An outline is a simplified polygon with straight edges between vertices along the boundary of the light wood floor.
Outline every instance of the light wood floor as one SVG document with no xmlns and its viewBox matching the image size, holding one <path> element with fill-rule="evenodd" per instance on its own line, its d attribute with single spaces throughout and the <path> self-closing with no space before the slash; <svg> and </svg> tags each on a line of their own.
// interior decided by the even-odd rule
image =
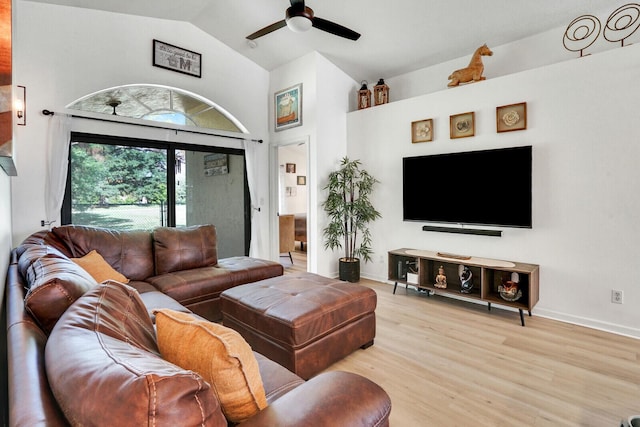
<svg viewBox="0 0 640 427">
<path fill-rule="evenodd" d="M 350 371 L 363 375 L 383 387 L 392 399 L 391 426 L 619 426 L 621 418 L 640 413 L 640 340 L 629 338 L 539 317 L 525 317 L 526 327 L 521 327 L 518 312 L 500 310 L 495 304 L 489 312 L 485 306 L 437 296 L 432 297 L 399 287 L 395 295 L 390 284 L 363 279 L 359 283 L 375 290 L 379 299 L 376 314 L 377 328 L 375 344 L 366 350 L 359 350 L 326 369 Z M 282 258 L 286 273 L 306 270 L 305 254 L 297 250 L 294 254 L 294 265 Z"/>
</svg>

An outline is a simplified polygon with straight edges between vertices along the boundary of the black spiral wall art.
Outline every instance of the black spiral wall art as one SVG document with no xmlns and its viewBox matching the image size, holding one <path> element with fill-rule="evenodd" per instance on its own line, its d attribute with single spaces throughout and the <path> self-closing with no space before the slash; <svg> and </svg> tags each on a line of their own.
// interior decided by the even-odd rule
<svg viewBox="0 0 640 427">
<path fill-rule="evenodd" d="M 615 10 L 609 17 L 603 31 L 603 35 L 606 40 L 610 42 L 621 42 L 621 46 L 624 46 L 624 40 L 633 34 L 637 30 L 640 25 L 640 4 L 632 3 L 623 6 Z"/>
<path fill-rule="evenodd" d="M 580 52 L 580 57 L 583 57 L 583 51 L 594 43 L 600 34 L 601 28 L 601 24 L 597 17 L 590 15 L 583 15 L 573 20 L 566 29 L 563 40 L 563 43 L 566 49 L 573 52 Z"/>
<path fill-rule="evenodd" d="M 563 44 L 566 49 L 573 52 L 580 52 L 580 57 L 584 56 L 584 50 L 591 46 L 597 39 L 602 31 L 603 36 L 607 41 L 615 43 L 620 42 L 623 47 L 625 40 L 633 34 L 640 26 L 640 4 L 635 3 L 631 3 L 620 7 L 611 13 L 607 20 L 603 31 L 601 22 L 596 16 L 590 15 L 583 15 L 576 18 L 569 24 L 564 34 L 563 40 Z"/>
</svg>

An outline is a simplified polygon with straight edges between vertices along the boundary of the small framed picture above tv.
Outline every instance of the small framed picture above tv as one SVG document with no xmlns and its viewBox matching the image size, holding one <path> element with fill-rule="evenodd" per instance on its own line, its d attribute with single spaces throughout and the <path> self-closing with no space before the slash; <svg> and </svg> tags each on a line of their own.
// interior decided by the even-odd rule
<svg viewBox="0 0 640 427">
<path fill-rule="evenodd" d="M 523 130 L 527 129 L 527 110 L 526 102 L 502 106 L 496 108 L 496 115 L 497 131 L 498 133 L 505 132 Z"/>
<path fill-rule="evenodd" d="M 450 138 L 453 139 L 459 138 L 470 137 L 475 135 L 475 116 L 474 112 L 469 112 L 450 116 Z"/>
<path fill-rule="evenodd" d="M 412 143 L 428 142 L 433 141 L 433 119 L 424 119 L 426 120 L 412 121 L 411 127 Z"/>
</svg>

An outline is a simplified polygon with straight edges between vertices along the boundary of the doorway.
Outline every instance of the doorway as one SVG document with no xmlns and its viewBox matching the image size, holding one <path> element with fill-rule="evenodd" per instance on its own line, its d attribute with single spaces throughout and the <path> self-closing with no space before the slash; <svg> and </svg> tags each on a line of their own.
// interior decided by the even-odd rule
<svg viewBox="0 0 640 427">
<path fill-rule="evenodd" d="M 308 271 L 308 261 L 307 257 L 309 245 L 308 221 L 309 211 L 308 205 L 309 197 L 308 190 L 309 186 L 308 159 L 308 138 L 288 142 L 276 145 L 276 155 L 277 175 L 276 179 L 277 197 L 277 234 L 280 238 L 278 252 L 280 261 L 287 271 Z M 293 215 L 294 227 L 293 235 L 288 227 L 280 227 L 280 223 L 284 220 L 289 220 Z M 292 247 L 293 251 L 289 251 Z"/>
</svg>

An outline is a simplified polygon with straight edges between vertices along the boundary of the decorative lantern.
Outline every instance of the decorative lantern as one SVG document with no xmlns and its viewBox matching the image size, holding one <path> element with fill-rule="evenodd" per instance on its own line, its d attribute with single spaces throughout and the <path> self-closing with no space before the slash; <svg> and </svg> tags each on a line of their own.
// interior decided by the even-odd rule
<svg viewBox="0 0 640 427">
<path fill-rule="evenodd" d="M 358 110 L 368 108 L 371 106 L 371 91 L 367 87 L 367 81 L 363 80 L 362 85 L 358 93 Z"/>
<path fill-rule="evenodd" d="M 378 83 L 374 87 L 374 99 L 375 105 L 385 104 L 389 102 L 389 87 L 385 83 L 383 79 L 379 79 Z"/>
</svg>

